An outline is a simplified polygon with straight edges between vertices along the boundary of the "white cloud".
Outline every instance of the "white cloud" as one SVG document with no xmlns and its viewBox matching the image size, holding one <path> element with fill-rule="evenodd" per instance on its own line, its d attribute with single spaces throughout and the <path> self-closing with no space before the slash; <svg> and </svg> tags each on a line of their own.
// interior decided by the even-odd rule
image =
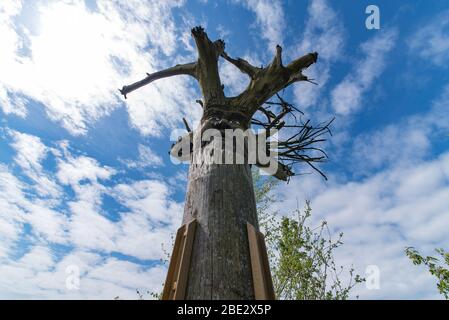
<svg viewBox="0 0 449 320">
<path fill-rule="evenodd" d="M 344 244 L 336 253 L 336 261 L 343 266 L 353 265 L 362 276 L 366 276 L 365 271 L 368 265 L 379 266 L 381 274 L 380 290 L 369 290 L 362 284 L 352 293 L 352 297 L 358 294 L 361 299 L 385 299 L 438 298 L 435 281 L 426 271 L 413 265 L 405 255 L 404 250 L 406 246 L 414 246 L 426 253 L 431 253 L 434 247 L 444 246 L 449 240 L 446 230 L 449 223 L 449 152 L 431 161 L 420 163 L 408 168 L 395 167 L 386 169 L 361 181 L 336 182 L 334 178 L 327 184 L 309 176 L 291 181 L 289 185 L 279 190 L 281 195 L 288 195 L 282 205 L 283 212 L 286 208 L 296 208 L 298 199 L 302 204 L 304 199 L 311 199 L 314 224 L 323 219 L 327 220 L 332 231 L 336 234 L 344 231 Z M 343 281 L 347 280 L 343 273 Z M 293 196 L 291 190 L 295 190 Z"/>
<path fill-rule="evenodd" d="M 228 96 L 235 96 L 239 94 L 246 88 L 250 81 L 250 79 L 233 65 L 227 62 L 220 63 L 219 73 L 220 71 L 220 78 L 222 82 L 225 87 L 225 94 Z"/>
<path fill-rule="evenodd" d="M 350 165 L 358 172 L 363 174 L 370 173 L 374 170 L 380 169 L 386 166 L 408 166 L 421 161 L 427 158 L 431 151 L 431 142 L 444 136 L 449 129 L 449 111 L 447 107 L 449 100 L 449 86 L 444 87 L 441 95 L 432 103 L 431 107 L 428 111 L 409 116 L 392 124 L 386 126 L 373 132 L 369 132 L 362 134 L 355 138 L 352 147 Z"/>
<path fill-rule="evenodd" d="M 67 228 L 70 235 L 70 240 L 72 244 L 84 250 L 99 250 L 103 252 L 119 252 L 142 259 L 160 259 L 163 255 L 161 244 L 164 243 L 167 248 L 171 246 L 170 236 L 181 221 L 182 205 L 170 199 L 171 191 L 165 183 L 157 180 L 144 180 L 121 183 L 111 187 L 105 187 L 102 181 L 110 179 L 115 173 L 115 169 L 100 165 L 96 160 L 85 156 L 75 157 L 67 153 L 66 147 L 64 159 L 59 159 L 57 177 L 61 183 L 70 185 L 75 192 L 76 198 L 68 203 L 70 214 Z M 117 213 L 117 221 L 113 221 L 105 216 L 110 215 L 101 208 L 103 194 L 108 194 L 116 198 L 116 200 L 129 211 Z M 148 247 L 147 243 L 157 243 L 157 245 Z"/>
<path fill-rule="evenodd" d="M 169 251 L 172 244 L 171 236 L 181 222 L 182 204 L 171 199 L 171 191 L 164 182 L 155 180 L 132 181 L 115 185 L 109 180 L 116 173 L 115 169 L 101 165 L 98 161 L 85 155 L 77 156 L 71 153 L 67 142 L 61 142 L 58 148 L 49 148 L 36 136 L 8 130 L 12 146 L 18 151 L 15 160 L 23 172 L 45 173 L 41 162 L 50 150 L 57 159 L 57 172 L 46 176 L 57 186 L 70 185 L 76 194 L 72 197 L 67 195 L 60 200 L 66 209 L 61 209 L 51 194 L 44 198 L 37 197 L 29 193 L 30 184 L 13 175 L 8 167 L 0 165 L 0 174 L 0 271 L 3 276 L 0 282 L 0 297 L 11 298 L 86 298 L 111 299 L 116 296 L 132 299 L 138 298 L 135 289 L 159 291 L 167 270 L 157 262 L 164 257 L 162 245 Z M 123 208 L 123 212 L 117 213 L 117 220 L 110 220 L 102 207 L 104 193 L 116 198 Z M 70 291 L 65 286 L 66 277 L 65 268 L 70 265 L 78 266 L 81 273 L 80 290 Z M 102 258 L 112 253 L 119 253 L 140 259 L 156 261 L 155 267 L 150 267 L 113 258 Z M 34 243 L 21 258 L 12 258 L 15 248 L 25 236 Z M 74 253 L 63 253 L 63 258 L 57 258 L 51 247 L 52 242 L 75 247 Z M 109 187 L 104 186 L 106 179 L 113 186 Z M 25 224 L 29 224 L 31 231 L 25 231 Z M 99 252 L 94 254 L 87 251 Z"/>
<path fill-rule="evenodd" d="M 223 26 L 224 25 L 219 24 L 216 28 L 218 35 L 220 39 L 226 39 L 231 35 L 231 31 Z"/>
<path fill-rule="evenodd" d="M 59 162 L 57 175 L 61 183 L 70 185 L 75 192 L 77 198 L 68 203 L 70 215 L 67 229 L 70 235 L 70 240 L 73 245 L 84 250 L 98 250 L 104 252 L 119 252 L 142 259 L 160 259 L 163 254 L 161 246 L 162 242 L 170 248 L 170 235 L 180 223 L 180 216 L 182 212 L 182 205 L 170 199 L 171 193 L 165 183 L 153 180 L 145 180 L 118 184 L 110 188 L 104 186 L 101 180 L 108 180 L 116 171 L 112 168 L 102 166 L 94 159 L 84 156 L 75 157 L 66 154 L 66 159 L 60 159 Z M 104 212 L 102 206 L 102 194 L 109 194 L 117 199 L 129 211 L 118 213 L 118 221 L 113 221 L 105 216 L 111 213 Z M 156 243 L 159 245 L 147 247 L 147 243 Z"/>
<path fill-rule="evenodd" d="M 56 211 L 52 208 L 54 203 L 51 198 L 45 200 L 33 198 L 28 196 L 27 185 L 18 179 L 5 167 L 0 167 L 0 189 L 1 191 L 0 198 L 2 217 L 0 221 L 2 225 L 2 229 L 6 230 L 5 239 L 6 244 L 10 247 L 17 241 L 22 231 L 24 223 L 30 224 L 32 228 L 32 234 L 43 241 L 48 241 L 58 243 L 65 243 L 66 239 L 65 234 L 66 218 L 63 214 Z"/>
<path fill-rule="evenodd" d="M 260 29 L 261 37 L 267 42 L 269 50 L 274 52 L 276 44 L 282 45 L 283 41 L 283 36 L 285 25 L 285 19 L 281 1 L 257 0 L 244 0 L 243 2 L 247 8 L 254 12 L 256 16 L 256 22 Z"/>
<path fill-rule="evenodd" d="M 238 95 L 249 85 L 250 81 L 249 77 L 233 65 L 227 61 L 221 60 L 219 65 L 219 69 L 220 77 L 222 83 L 225 87 L 225 94 L 228 96 L 234 96 Z M 252 65 L 259 66 L 262 64 L 260 58 L 256 54 L 252 53 L 253 54 L 247 54 L 241 57 L 251 63 Z"/>
<path fill-rule="evenodd" d="M 37 192 L 38 196 L 49 197 L 57 199 L 61 196 L 61 189 L 49 176 L 43 169 L 41 162 L 45 159 L 49 150 L 42 142 L 39 137 L 11 130 L 9 132 L 13 139 L 12 147 L 16 150 L 15 162 L 19 165 L 27 176 L 35 182 L 35 189 Z"/>
<path fill-rule="evenodd" d="M 41 141 L 38 137 L 16 131 L 11 131 L 13 138 L 14 142 L 12 144 L 13 148 L 17 151 L 17 155 L 15 158 L 15 162 L 25 170 L 28 171 L 35 171 L 39 172 L 42 171 L 42 166 L 40 162 L 45 158 L 47 152 L 47 148 Z"/>
<path fill-rule="evenodd" d="M 148 167 L 152 167 L 163 166 L 163 160 L 159 155 L 155 153 L 153 149 L 148 146 L 142 144 L 138 144 L 138 150 L 139 154 L 137 160 L 120 160 L 129 168 L 134 168 L 143 169 Z"/>
<path fill-rule="evenodd" d="M 161 285 L 165 280 L 165 275 L 166 271 L 165 268 L 159 267 L 154 267 L 148 270 L 134 263 L 123 261 L 116 259 L 108 259 L 105 263 L 96 267 L 88 273 L 88 278 L 102 281 L 114 284 L 122 288 L 128 288 L 132 293 L 132 297 L 121 297 L 126 298 L 136 299 L 137 297 L 136 289 L 146 288 L 157 292 L 161 290 Z M 155 279 L 161 279 L 158 283 Z"/>
<path fill-rule="evenodd" d="M 297 101 L 302 108 L 306 108 L 316 103 L 320 97 L 320 93 L 330 79 L 330 74 L 331 64 L 341 58 L 343 52 L 344 40 L 344 28 L 337 13 L 332 8 L 326 0 L 312 0 L 308 7 L 308 17 L 305 28 L 299 43 L 296 47 L 294 51 L 290 51 L 291 58 L 298 58 L 298 55 L 302 55 L 311 52 L 318 52 L 319 56 L 318 63 L 305 72 L 309 78 L 315 79 L 319 84 L 317 87 L 309 83 L 299 83 L 294 86 L 294 94 Z"/>
<path fill-rule="evenodd" d="M 171 78 L 159 80 L 146 87 L 132 93 L 129 96 L 126 104 L 132 125 L 136 128 L 144 135 L 161 135 L 161 126 L 174 127 L 184 115 L 189 122 L 192 123 L 200 119 L 202 110 L 195 100 L 201 97 L 189 85 L 189 80 L 185 75 Z M 141 75 L 137 75 L 132 82 L 143 77 Z"/>
<path fill-rule="evenodd" d="M 449 100 L 449 87 L 445 86 L 440 96 L 432 103 L 428 111 L 413 115 L 391 125 L 387 125 L 373 132 L 356 136 L 351 153 L 355 161 L 347 165 L 355 174 L 359 169 L 370 175 L 360 180 L 347 179 L 341 174 L 331 174 L 328 182 L 324 182 L 318 175 L 306 175 L 292 180 L 289 185 L 282 187 L 278 194 L 285 199 L 281 209 L 297 207 L 297 202 L 303 203 L 304 199 L 312 199 L 313 218 L 316 223 L 325 218 L 335 233 L 344 232 L 344 244 L 337 252 L 336 258 L 339 264 L 347 266 L 353 264 L 363 277 L 366 266 L 374 264 L 380 268 L 381 276 L 380 290 L 369 290 L 363 285 L 353 292 L 353 296 L 359 294 L 362 299 L 390 298 L 438 298 L 435 281 L 424 269 L 414 266 L 405 255 L 404 250 L 406 246 L 414 246 L 426 254 L 431 254 L 434 247 L 444 247 L 449 240 L 446 229 L 449 222 L 449 152 L 444 152 L 437 156 L 430 156 L 433 141 L 437 138 L 445 137 L 449 128 L 447 104 Z"/>
<path fill-rule="evenodd" d="M 113 168 L 102 166 L 94 159 L 86 156 L 82 156 L 76 157 L 69 156 L 66 160 L 59 159 L 57 176 L 59 180 L 62 184 L 74 186 L 78 185 L 80 181 L 84 180 L 88 180 L 92 182 L 96 182 L 100 179 L 105 180 L 109 179 L 116 172 Z"/>
<path fill-rule="evenodd" d="M 160 291 L 161 285 L 165 278 L 166 269 L 159 266 L 146 267 L 133 263 L 112 258 L 104 258 L 97 254 L 77 250 L 67 254 L 61 261 L 56 261 L 46 247 L 35 246 L 18 261 L 0 265 L 0 270 L 2 277 L 0 284 L 0 298 L 17 299 L 112 299 L 118 296 L 122 299 L 138 299 L 136 289 L 143 291 Z M 80 276 L 78 289 L 67 289 L 66 284 L 69 275 L 66 271 L 68 266 L 78 268 Z M 150 298 L 147 294 L 145 298 Z"/>
<path fill-rule="evenodd" d="M 20 12 L 22 5 L 20 1 L 2 1 L 2 5 L 0 7 L 0 33 L 2 36 L 2 49 L 0 52 L 0 65 L 4 71 L 3 64 L 17 63 L 16 52 L 21 48 L 22 44 L 17 34 L 14 29 L 14 25 L 11 19 Z M 16 95 L 12 95 L 3 84 L 0 77 L 0 105 L 5 113 L 12 113 L 23 117 L 26 114 L 25 101 Z"/>
<path fill-rule="evenodd" d="M 447 10 L 440 13 L 423 26 L 420 26 L 418 30 L 411 36 L 408 42 L 409 47 L 412 53 L 416 53 L 424 60 L 429 61 L 438 66 L 446 66 L 449 60 L 449 33 L 448 29 L 449 25 L 449 11 Z"/>
<path fill-rule="evenodd" d="M 177 221 L 179 217 L 176 217 L 176 213 L 181 212 L 179 204 L 167 202 L 167 199 L 170 194 L 170 190 L 166 184 L 160 181 L 146 180 L 138 181 L 131 184 L 119 184 L 114 187 L 113 193 L 119 201 L 134 212 L 146 215 L 154 221 L 157 222 L 161 221 L 166 223 L 173 220 Z"/>
<path fill-rule="evenodd" d="M 42 103 L 50 119 L 58 122 L 73 134 L 84 134 L 92 122 L 109 113 L 120 105 L 122 100 L 118 93 L 117 88 L 138 80 L 149 72 L 163 67 L 156 58 L 159 54 L 173 55 L 177 46 L 177 33 L 170 10 L 181 5 L 181 1 L 147 2 L 135 1 L 126 3 L 115 1 L 97 3 L 97 12 L 87 9 L 84 1 L 75 1 L 65 2 L 40 2 L 35 6 L 39 9 L 32 12 L 33 18 L 38 21 L 36 30 L 29 30 L 17 16 L 21 11 L 21 5 L 11 6 L 12 2 L 0 14 L 2 37 L 2 55 L 0 61 L 2 72 L 0 80 L 0 102 L 5 113 L 13 113 L 22 117 L 26 116 L 26 101 L 32 99 Z M 190 84 L 185 77 L 154 86 L 144 94 L 134 95 L 127 105 L 130 114 L 131 124 L 146 134 L 158 134 L 161 125 L 173 125 L 180 110 L 186 110 L 190 101 L 194 101 Z M 24 47 L 30 54 L 19 53 Z M 193 114 L 187 111 L 179 114 Z"/>
<path fill-rule="evenodd" d="M 21 181 L 10 173 L 7 167 L 2 166 L 0 174 L 0 205 L 2 213 L 0 224 L 2 246 L 0 246 L 0 257 L 6 258 L 23 231 L 24 222 L 30 224 L 35 243 L 65 243 L 89 250 L 98 250 L 104 252 L 118 252 L 144 259 L 160 259 L 163 254 L 160 245 L 148 247 L 148 243 L 165 243 L 168 248 L 171 244 L 170 235 L 180 223 L 182 207 L 179 203 L 170 200 L 170 192 L 167 185 L 161 182 L 149 180 L 136 182 L 129 184 L 122 183 L 113 188 L 113 195 L 130 211 L 121 213 L 117 222 L 110 220 L 103 215 L 102 204 L 102 195 L 109 190 L 102 183 L 117 172 L 112 168 L 103 166 L 92 158 L 85 156 L 75 156 L 70 153 L 67 143 L 62 143 L 59 150 L 51 150 L 57 157 L 57 173 L 48 176 L 49 181 L 60 187 L 58 183 L 71 186 L 75 192 L 75 198 L 67 203 L 68 213 L 58 212 L 53 208 L 55 204 L 51 195 L 44 199 L 28 196 L 29 185 Z M 16 161 L 24 172 L 35 172 L 42 175 L 43 170 L 41 162 L 50 148 L 44 145 L 38 137 L 10 130 L 13 145 L 17 152 Z"/>
<path fill-rule="evenodd" d="M 422 160 L 430 149 L 431 145 L 429 140 L 427 128 L 420 127 L 415 129 L 412 125 L 412 122 L 405 122 L 403 128 L 394 124 L 387 126 L 381 131 L 380 130 L 373 133 L 367 133 L 359 136 L 355 139 L 351 154 L 351 164 L 362 173 L 369 173 L 386 165 L 403 165 L 409 163 L 413 163 Z"/>
<path fill-rule="evenodd" d="M 34 234 L 36 235 L 44 241 L 59 243 L 67 243 L 67 227 L 68 229 L 67 217 L 61 212 L 49 208 L 47 203 L 42 203 L 36 202 L 28 204 L 27 211 L 24 215 L 24 220 L 32 226 Z"/>
<path fill-rule="evenodd" d="M 163 162 L 161 157 L 156 154 L 154 150 L 147 146 L 145 146 L 141 144 L 138 145 L 139 155 L 139 161 L 146 164 L 147 165 L 159 166 L 163 165 Z"/>
<path fill-rule="evenodd" d="M 367 92 L 371 87 L 376 79 L 381 75 L 385 68 L 386 62 L 386 56 L 394 47 L 397 34 L 396 30 L 381 30 L 380 33 L 361 45 L 361 49 L 365 56 L 361 59 L 355 62 L 353 71 L 344 78 L 332 91 L 331 96 L 333 109 L 339 114 L 343 115 L 347 115 L 357 110 L 361 107 L 363 94 Z"/>
<path fill-rule="evenodd" d="M 24 199 L 20 197 L 21 193 L 20 187 L 21 183 L 11 174 L 5 166 L 0 165 L 0 212 L 2 213 L 0 216 L 0 259 L 7 257 L 14 243 L 18 238 L 21 232 L 23 219 L 20 217 L 21 207 L 24 203 Z"/>
<path fill-rule="evenodd" d="M 99 250 L 103 252 L 117 252 L 143 259 L 149 260 L 153 259 L 157 260 L 163 258 L 162 244 L 167 248 L 171 248 L 171 236 L 180 224 L 182 212 L 182 205 L 170 199 L 170 193 L 168 187 L 162 182 L 150 180 L 146 180 L 125 184 L 115 185 L 110 191 L 94 185 L 90 186 L 83 186 L 78 191 L 80 199 L 69 203 L 71 214 L 69 228 L 72 243 L 83 250 Z M 115 197 L 129 211 L 119 213 L 118 221 L 113 222 L 104 216 L 101 207 L 101 194 L 106 192 Z M 84 193 L 96 196 L 83 196 Z"/>
<path fill-rule="evenodd" d="M 115 223 L 100 214 L 100 207 L 94 203 L 84 200 L 85 199 L 69 203 L 70 211 L 71 212 L 69 228 L 71 243 L 80 248 L 99 250 L 107 252 L 115 251 L 114 235 L 120 229 Z"/>
<path fill-rule="evenodd" d="M 115 186 L 109 191 L 101 185 L 84 185 L 77 188 L 78 199 L 69 203 L 71 213 L 68 226 L 71 243 L 84 250 L 98 250 L 105 253 L 118 252 L 141 259 L 149 260 L 153 259 L 157 260 L 163 257 L 162 244 L 167 248 L 171 247 L 171 236 L 179 225 L 181 221 L 182 205 L 170 199 L 171 193 L 165 183 L 152 180 L 145 180 L 126 184 L 122 183 Z M 117 221 L 113 221 L 105 217 L 101 204 L 101 196 L 104 192 L 114 196 L 120 204 L 126 207 L 127 211 L 119 213 Z"/>
<path fill-rule="evenodd" d="M 31 268 L 38 271 L 44 271 L 48 269 L 53 266 L 54 262 L 54 258 L 52 255 L 51 251 L 48 247 L 38 246 L 34 246 L 33 248 L 20 258 L 19 263 L 20 264 L 27 268 Z"/>
</svg>

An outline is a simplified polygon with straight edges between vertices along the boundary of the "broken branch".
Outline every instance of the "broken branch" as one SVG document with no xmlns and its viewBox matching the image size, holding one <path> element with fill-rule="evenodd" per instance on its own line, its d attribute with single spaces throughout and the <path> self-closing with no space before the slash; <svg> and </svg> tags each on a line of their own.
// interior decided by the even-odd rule
<svg viewBox="0 0 449 320">
<path fill-rule="evenodd" d="M 189 75 L 197 79 L 196 70 L 196 63 L 189 63 L 187 64 L 177 65 L 173 67 L 163 70 L 150 74 L 147 73 L 147 77 L 130 85 L 125 86 L 121 89 L 119 89 L 120 93 L 127 99 L 126 95 L 131 92 L 156 80 L 177 75 Z"/>
<path fill-rule="evenodd" d="M 257 72 L 261 70 L 261 68 L 257 68 L 252 65 L 247 61 L 241 58 L 234 59 L 230 57 L 227 53 L 223 51 L 221 55 L 223 58 L 238 68 L 241 72 L 246 74 L 252 79 L 254 79 Z"/>
<path fill-rule="evenodd" d="M 306 54 L 306 55 L 293 61 L 286 66 L 287 70 L 288 68 L 292 74 L 300 72 L 316 62 L 318 57 L 318 53 L 317 52 L 313 52 L 313 53 Z"/>
</svg>

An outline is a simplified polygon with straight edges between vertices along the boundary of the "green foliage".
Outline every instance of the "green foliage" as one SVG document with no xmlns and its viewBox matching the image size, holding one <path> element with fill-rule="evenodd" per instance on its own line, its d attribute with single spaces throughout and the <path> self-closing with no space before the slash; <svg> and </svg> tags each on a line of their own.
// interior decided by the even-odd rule
<svg viewBox="0 0 449 320">
<path fill-rule="evenodd" d="M 343 233 L 340 233 L 336 241 L 332 241 L 330 231 L 325 220 L 316 228 L 309 227 L 309 221 L 312 211 L 307 201 L 304 213 L 297 209 L 294 213 L 298 215 L 296 219 L 285 217 L 280 218 L 279 212 L 273 209 L 273 205 L 280 202 L 279 197 L 274 192 L 280 181 L 272 177 L 262 176 L 256 170 L 253 174 L 255 196 L 260 227 L 265 236 L 275 292 L 277 299 L 312 300 L 324 299 L 331 300 L 342 300 L 347 299 L 352 288 L 365 280 L 355 273 L 353 268 L 349 269 L 349 282 L 343 286 L 340 276 L 344 270 L 343 266 L 337 267 L 333 254 L 335 249 L 342 245 Z M 167 265 L 170 258 L 170 252 L 163 247 L 165 258 L 161 259 L 162 263 Z M 153 299 L 161 299 L 162 293 L 162 292 L 147 292 Z M 145 297 L 137 290 L 140 300 Z"/>
<path fill-rule="evenodd" d="M 276 179 L 271 177 L 261 176 L 257 170 L 253 171 L 253 176 L 254 190 L 256 202 L 258 218 L 260 227 L 264 232 L 266 241 L 271 238 L 272 234 L 276 233 L 278 231 L 277 220 L 278 212 L 273 210 L 272 205 L 280 201 L 278 196 L 274 194 L 273 190 L 279 185 L 280 181 Z"/>
<path fill-rule="evenodd" d="M 446 252 L 442 249 L 435 249 L 440 258 L 429 256 L 423 257 L 414 247 L 409 247 L 405 249 L 406 255 L 410 258 L 414 265 L 423 265 L 427 267 L 430 274 L 434 276 L 438 279 L 437 286 L 439 292 L 446 298 L 444 299 L 449 299 L 449 252 Z"/>
<path fill-rule="evenodd" d="M 342 243 L 343 232 L 339 234 L 337 240 L 332 240 L 330 231 L 325 220 L 316 229 L 308 226 L 312 211 L 308 201 L 304 211 L 295 210 L 296 219 L 285 217 L 279 218 L 279 213 L 269 208 L 280 200 L 273 194 L 278 181 L 270 177 L 264 177 L 254 174 L 255 190 L 261 229 L 265 233 L 265 237 L 276 296 L 279 299 L 310 300 L 323 299 L 335 299 L 342 300 L 347 299 L 352 288 L 365 280 L 354 272 L 353 268 L 349 269 L 349 282 L 344 286 L 340 278 L 345 267 L 337 266 L 333 253 Z"/>
</svg>

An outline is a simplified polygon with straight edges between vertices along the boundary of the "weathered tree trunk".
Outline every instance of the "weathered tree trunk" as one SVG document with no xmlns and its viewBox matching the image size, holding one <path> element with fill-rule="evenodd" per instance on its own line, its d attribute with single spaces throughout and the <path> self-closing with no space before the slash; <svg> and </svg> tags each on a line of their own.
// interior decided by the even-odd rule
<svg viewBox="0 0 449 320">
<path fill-rule="evenodd" d="M 189 182 L 184 213 L 183 224 L 195 219 L 198 223 L 193 244 L 190 262 L 185 299 L 255 299 L 247 231 L 247 221 L 258 230 L 255 199 L 250 168 L 249 164 L 218 164 L 211 161 L 213 144 L 209 143 L 203 148 L 193 148 L 192 160 L 189 172 Z M 196 134 L 212 129 L 222 130 L 231 129 L 250 129 L 254 114 L 261 110 L 267 117 L 268 122 L 264 127 L 267 131 L 272 127 L 281 128 L 285 123 L 280 119 L 290 112 L 290 106 L 278 116 L 261 107 L 269 98 L 292 83 L 299 81 L 311 81 L 301 72 L 317 61 L 317 53 L 310 53 L 284 66 L 282 62 L 282 49 L 278 45 L 272 62 L 265 67 L 255 67 L 242 58 L 234 59 L 226 54 L 223 40 L 211 41 L 201 27 L 191 29 L 198 53 L 197 61 L 173 67 L 149 74 L 142 80 L 123 87 L 120 91 L 124 96 L 140 87 L 162 78 L 179 75 L 189 75 L 197 80 L 202 91 L 203 99 L 199 101 L 203 109 L 203 115 L 199 129 Z M 236 97 L 226 97 L 220 79 L 218 65 L 219 56 L 223 58 L 249 76 L 250 82 L 247 88 Z M 310 127 L 304 126 L 307 130 L 295 139 L 296 135 L 286 142 L 293 156 L 286 152 L 279 154 L 285 158 L 291 158 L 311 162 L 322 158 L 301 157 L 297 151 L 310 145 L 310 140 L 316 139 L 316 134 L 310 134 Z M 293 174 L 287 166 L 279 163 L 278 170 L 272 174 L 280 179 L 285 180 Z M 174 156 L 191 156 L 175 151 Z"/>
<path fill-rule="evenodd" d="M 250 258 L 246 223 L 248 222 L 257 227 L 258 223 L 251 171 L 250 166 L 246 164 L 210 164 L 211 150 L 213 143 L 193 155 L 193 159 L 189 171 L 189 181 L 184 211 L 183 224 L 196 218 L 198 222 L 193 247 L 185 299 L 254 299 Z"/>
</svg>

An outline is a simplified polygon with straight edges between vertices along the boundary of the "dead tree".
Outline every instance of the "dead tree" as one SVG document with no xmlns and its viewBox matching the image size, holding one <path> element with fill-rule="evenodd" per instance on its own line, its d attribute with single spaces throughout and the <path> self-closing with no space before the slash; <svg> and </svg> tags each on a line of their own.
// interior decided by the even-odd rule
<svg viewBox="0 0 449 320">
<path fill-rule="evenodd" d="M 323 141 L 322 135 L 329 131 L 329 123 L 313 126 L 307 121 L 295 118 L 292 125 L 284 119 L 294 118 L 296 112 L 300 116 L 300 111 L 282 99 L 277 93 L 297 81 L 312 81 L 301 72 L 317 61 L 318 53 L 309 53 L 285 65 L 282 61 L 282 49 L 278 45 L 273 60 L 265 67 L 255 67 L 242 58 L 232 59 L 225 51 L 225 43 L 221 40 L 211 41 L 201 26 L 191 29 L 198 53 L 197 61 L 172 67 L 165 70 L 149 74 L 142 80 L 122 88 L 120 92 L 126 97 L 130 92 L 159 79 L 179 75 L 187 75 L 197 79 L 204 98 L 199 102 L 203 109 L 203 115 L 198 129 L 188 133 L 191 138 L 202 133 L 206 128 L 247 130 L 253 126 L 258 126 L 267 130 L 274 128 L 287 132 L 292 132 L 292 136 L 286 139 L 278 137 L 277 149 L 273 151 L 279 163 L 278 170 L 274 175 L 279 179 L 286 180 L 293 175 L 293 165 L 300 162 L 306 163 L 318 170 L 312 163 L 322 161 L 327 155 L 314 144 Z M 258 223 L 250 164 L 216 164 L 210 161 L 213 152 L 206 147 L 198 149 L 194 142 L 190 158 L 189 179 L 183 218 L 183 226 L 195 219 L 197 224 L 192 242 L 190 259 L 184 280 L 182 297 L 188 299 L 252 299 L 256 298 L 253 280 L 254 272 L 251 268 L 251 261 L 248 236 L 247 223 L 258 229 Z M 250 78 L 250 83 L 242 93 L 233 97 L 226 97 L 219 75 L 218 62 L 220 57 L 231 63 Z M 276 94 L 278 98 L 278 102 L 270 102 L 269 99 Z M 271 143 L 267 141 L 267 145 L 270 149 Z"/>
</svg>

